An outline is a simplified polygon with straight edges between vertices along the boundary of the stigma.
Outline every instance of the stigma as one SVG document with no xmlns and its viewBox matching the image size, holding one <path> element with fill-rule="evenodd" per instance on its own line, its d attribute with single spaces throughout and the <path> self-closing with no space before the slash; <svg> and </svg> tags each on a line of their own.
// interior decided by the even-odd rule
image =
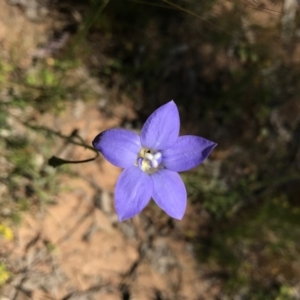
<svg viewBox="0 0 300 300">
<path fill-rule="evenodd" d="M 136 161 L 135 165 L 137 166 L 143 171 L 149 174 L 153 174 L 154 173 L 160 169 L 162 160 L 162 156 L 161 152 L 148 149 L 142 148 L 138 155 L 137 161 Z"/>
</svg>

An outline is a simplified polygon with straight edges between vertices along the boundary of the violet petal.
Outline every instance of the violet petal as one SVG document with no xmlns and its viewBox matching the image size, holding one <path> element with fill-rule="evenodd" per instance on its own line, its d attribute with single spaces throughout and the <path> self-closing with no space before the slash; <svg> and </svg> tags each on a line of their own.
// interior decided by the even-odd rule
<svg viewBox="0 0 300 300">
<path fill-rule="evenodd" d="M 145 173 L 135 166 L 130 167 L 125 169 L 121 174 L 117 182 L 115 190 L 115 206 L 119 220 L 122 221 L 131 218 L 137 214 L 141 212 L 148 203 L 151 197 L 153 189 L 153 185 L 150 176 Z"/>
<path fill-rule="evenodd" d="M 142 129 L 141 134 L 141 144 L 145 147 L 156 150 L 162 150 L 167 148 L 173 145 L 176 141 L 178 137 L 179 133 L 180 124 L 179 113 L 176 105 L 172 100 L 166 104 L 160 107 L 152 113 L 146 121 Z"/>
<path fill-rule="evenodd" d="M 193 168 L 197 166 L 203 162 L 209 155 L 213 149 L 217 144 L 201 137 L 189 135 L 178 137 L 176 143 L 172 147 L 162 151 L 163 159 L 164 166 L 169 170 L 180 172 L 188 170 Z"/>
<path fill-rule="evenodd" d="M 157 172 L 151 175 L 151 178 L 153 182 L 153 193 L 152 197 L 159 207 L 165 211 L 168 215 L 172 217 L 180 220 L 183 216 L 186 208 L 187 198 L 187 194 L 185 186 L 181 178 L 178 173 L 164 169 Z"/>
<path fill-rule="evenodd" d="M 95 148 L 103 154 L 103 155 L 109 162 L 118 167 L 125 168 L 133 165 L 137 158 L 138 153 L 141 149 L 140 138 L 136 133 L 123 129 L 110 129 L 101 133 L 96 136 L 92 143 Z"/>
</svg>

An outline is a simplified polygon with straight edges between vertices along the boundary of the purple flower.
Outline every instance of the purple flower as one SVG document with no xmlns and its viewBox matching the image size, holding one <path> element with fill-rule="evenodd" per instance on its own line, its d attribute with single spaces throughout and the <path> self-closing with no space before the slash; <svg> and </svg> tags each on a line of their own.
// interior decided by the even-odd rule
<svg viewBox="0 0 300 300">
<path fill-rule="evenodd" d="M 115 206 L 120 221 L 131 218 L 142 211 L 148 203 L 152 197 L 159 207 L 172 217 L 178 219 L 182 219 L 186 208 L 187 194 L 184 183 L 177 172 L 186 171 L 199 165 L 205 160 L 216 145 L 217 144 L 198 136 L 187 135 L 179 137 L 180 122 L 178 109 L 174 102 L 170 101 L 153 112 L 147 120 L 142 129 L 140 136 L 133 132 L 123 129 L 109 129 L 97 135 L 93 142 L 93 146 L 111 163 L 116 166 L 124 169 L 117 182 L 115 190 Z"/>
</svg>

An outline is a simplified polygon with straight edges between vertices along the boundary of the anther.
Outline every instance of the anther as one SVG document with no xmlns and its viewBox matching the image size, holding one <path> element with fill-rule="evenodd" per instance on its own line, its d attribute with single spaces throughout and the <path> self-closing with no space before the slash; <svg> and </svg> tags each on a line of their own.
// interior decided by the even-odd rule
<svg viewBox="0 0 300 300">
<path fill-rule="evenodd" d="M 142 169 L 142 166 L 143 160 L 140 156 L 137 160 L 137 163 L 140 169 Z"/>
</svg>

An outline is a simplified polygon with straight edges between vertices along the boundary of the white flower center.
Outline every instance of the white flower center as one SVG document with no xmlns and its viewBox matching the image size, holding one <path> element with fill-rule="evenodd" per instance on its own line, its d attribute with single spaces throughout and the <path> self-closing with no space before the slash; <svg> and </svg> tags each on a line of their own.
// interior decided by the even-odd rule
<svg viewBox="0 0 300 300">
<path fill-rule="evenodd" d="M 137 166 L 143 171 L 149 174 L 153 174 L 159 170 L 162 159 L 162 155 L 161 152 L 148 149 L 144 148 L 142 148 L 138 155 L 138 157 L 135 164 Z"/>
</svg>

